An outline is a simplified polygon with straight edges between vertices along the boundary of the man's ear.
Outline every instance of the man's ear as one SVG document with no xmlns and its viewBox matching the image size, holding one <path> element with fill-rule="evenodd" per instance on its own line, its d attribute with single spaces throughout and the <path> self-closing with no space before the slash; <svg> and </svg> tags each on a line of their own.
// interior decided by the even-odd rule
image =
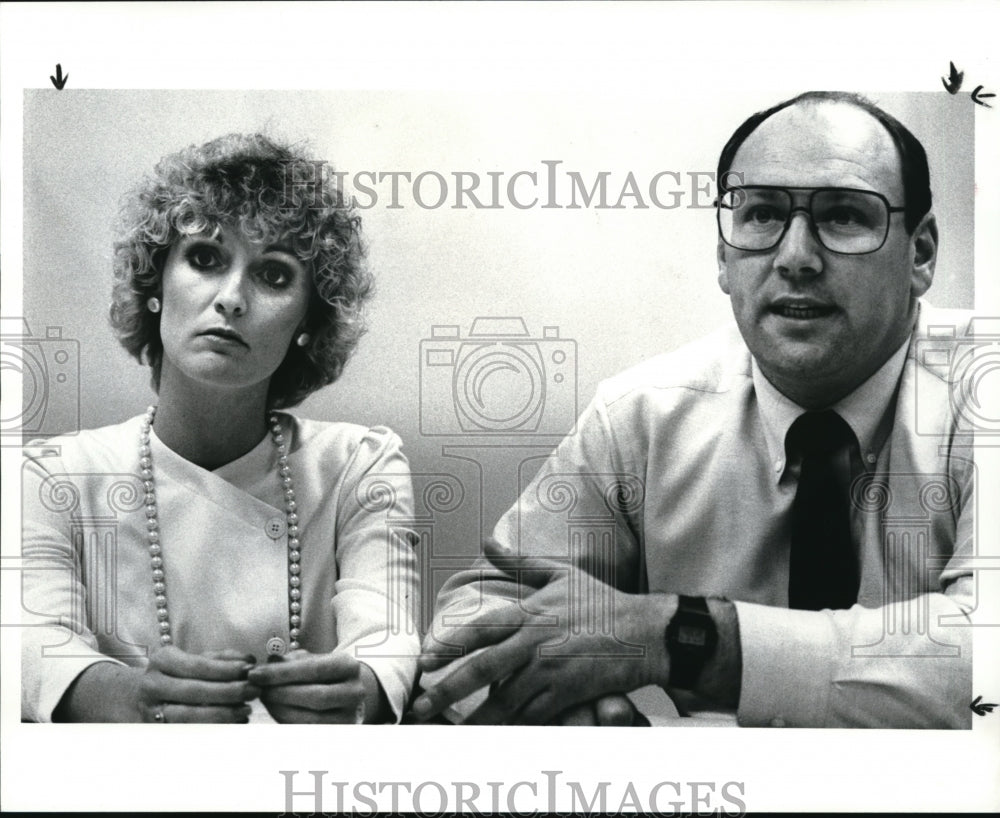
<svg viewBox="0 0 1000 818">
<path fill-rule="evenodd" d="M 718 276 L 718 282 L 721 289 L 726 295 L 730 295 L 726 257 L 727 248 L 720 236 L 717 245 L 717 258 L 719 271 Z"/>
<path fill-rule="evenodd" d="M 938 246 L 938 231 L 935 218 L 932 212 L 927 212 L 912 234 L 910 242 L 912 258 L 911 285 L 911 293 L 913 297 L 920 297 L 930 288 L 934 276 Z"/>
</svg>

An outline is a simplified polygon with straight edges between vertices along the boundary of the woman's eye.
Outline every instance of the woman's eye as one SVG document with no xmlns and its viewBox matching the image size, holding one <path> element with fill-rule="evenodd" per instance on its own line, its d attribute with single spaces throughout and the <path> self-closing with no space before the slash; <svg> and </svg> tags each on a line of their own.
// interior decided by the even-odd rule
<svg viewBox="0 0 1000 818">
<path fill-rule="evenodd" d="M 285 265 L 272 263 L 264 266 L 261 272 L 261 277 L 268 286 L 275 287 L 281 287 L 289 283 L 291 277 L 289 271 Z"/>
<path fill-rule="evenodd" d="M 204 270 L 212 269 L 220 264 L 217 253 L 212 248 L 205 246 L 194 246 L 187 252 L 187 259 L 190 265 L 197 269 Z"/>
</svg>

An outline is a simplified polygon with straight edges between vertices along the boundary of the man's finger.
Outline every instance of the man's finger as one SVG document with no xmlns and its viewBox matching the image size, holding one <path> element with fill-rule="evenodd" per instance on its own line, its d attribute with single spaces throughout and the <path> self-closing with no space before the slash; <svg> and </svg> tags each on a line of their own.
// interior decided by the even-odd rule
<svg viewBox="0 0 1000 818">
<path fill-rule="evenodd" d="M 425 637 L 423 651 L 419 661 L 421 671 L 432 671 L 448 664 L 461 656 L 466 656 L 481 648 L 501 642 L 517 632 L 525 620 L 525 612 L 518 602 L 511 602 L 500 606 L 492 606 L 486 610 L 469 616 L 462 621 L 448 626 L 440 627 Z"/>
<path fill-rule="evenodd" d="M 492 565 L 520 583 L 537 589 L 547 585 L 566 575 L 571 567 L 567 564 L 543 557 L 518 555 L 491 536 L 483 540 L 483 553 Z"/>
<path fill-rule="evenodd" d="M 541 691 L 530 701 L 526 703 L 517 716 L 511 723 L 526 725 L 543 725 L 549 723 L 564 707 L 561 693 L 550 688 L 546 688 Z"/>
<path fill-rule="evenodd" d="M 598 698 L 594 704 L 597 717 L 597 723 L 601 726 L 631 726 L 636 722 L 637 711 L 628 696 L 623 694 L 611 694 Z"/>
<path fill-rule="evenodd" d="M 597 725 L 597 721 L 594 704 L 590 703 L 584 703 L 584 704 L 569 708 L 561 714 L 555 719 L 554 723 L 564 726 L 593 726 Z"/>
<path fill-rule="evenodd" d="M 520 715 L 526 707 L 544 688 L 544 680 L 539 679 L 536 665 L 530 663 L 511 674 L 499 684 L 492 685 L 487 699 L 473 712 L 467 717 L 464 723 L 471 725 L 492 725 L 521 723 Z"/>
<path fill-rule="evenodd" d="M 465 698 L 474 692 L 506 677 L 530 660 L 534 655 L 538 645 L 515 636 L 502 643 L 484 649 L 477 655 L 472 657 L 439 683 L 429 688 L 414 702 L 413 711 L 418 718 L 425 719 L 432 717 L 450 705 Z"/>
</svg>

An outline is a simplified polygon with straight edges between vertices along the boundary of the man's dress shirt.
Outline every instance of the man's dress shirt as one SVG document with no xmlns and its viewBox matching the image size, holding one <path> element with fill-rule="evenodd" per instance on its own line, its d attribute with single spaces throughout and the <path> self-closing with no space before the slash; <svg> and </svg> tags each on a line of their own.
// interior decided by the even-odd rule
<svg viewBox="0 0 1000 818">
<path fill-rule="evenodd" d="M 973 472 L 971 438 L 950 407 L 949 359 L 959 340 L 926 333 L 928 327 L 953 326 L 960 339 L 970 315 L 923 306 L 914 336 L 875 375 L 834 407 L 851 426 L 859 443 L 852 455 L 852 530 L 861 573 L 858 603 L 848 610 L 788 610 L 790 520 L 801 458 L 785 455 L 785 432 L 803 409 L 784 397 L 761 375 L 735 326 L 643 363 L 601 384 L 573 434 L 565 438 L 496 526 L 494 536 L 517 552 L 570 560 L 624 591 L 725 597 L 736 603 L 743 668 L 737 720 L 744 726 L 969 727 L 971 693 L 971 633 L 966 613 L 975 607 L 973 576 L 964 561 L 973 555 Z M 437 618 L 519 594 L 517 586 L 484 562 L 449 579 L 439 596 Z M 668 690 L 685 709 L 701 706 L 688 694 Z M 595 599 L 591 627 L 608 627 Z"/>
</svg>

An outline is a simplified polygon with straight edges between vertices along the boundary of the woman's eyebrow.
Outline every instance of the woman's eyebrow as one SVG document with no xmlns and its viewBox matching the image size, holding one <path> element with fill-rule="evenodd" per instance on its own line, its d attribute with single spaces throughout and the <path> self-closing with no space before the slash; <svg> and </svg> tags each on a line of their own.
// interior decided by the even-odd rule
<svg viewBox="0 0 1000 818">
<path fill-rule="evenodd" d="M 182 240 L 191 244 L 200 242 L 207 243 L 213 243 L 225 245 L 225 240 L 222 232 L 213 234 L 206 231 L 192 234 L 184 234 Z"/>
<path fill-rule="evenodd" d="M 295 257 L 295 255 L 290 246 L 282 244 L 273 244 L 266 247 L 265 246 L 264 253 L 274 252 L 278 252 Z"/>
</svg>

